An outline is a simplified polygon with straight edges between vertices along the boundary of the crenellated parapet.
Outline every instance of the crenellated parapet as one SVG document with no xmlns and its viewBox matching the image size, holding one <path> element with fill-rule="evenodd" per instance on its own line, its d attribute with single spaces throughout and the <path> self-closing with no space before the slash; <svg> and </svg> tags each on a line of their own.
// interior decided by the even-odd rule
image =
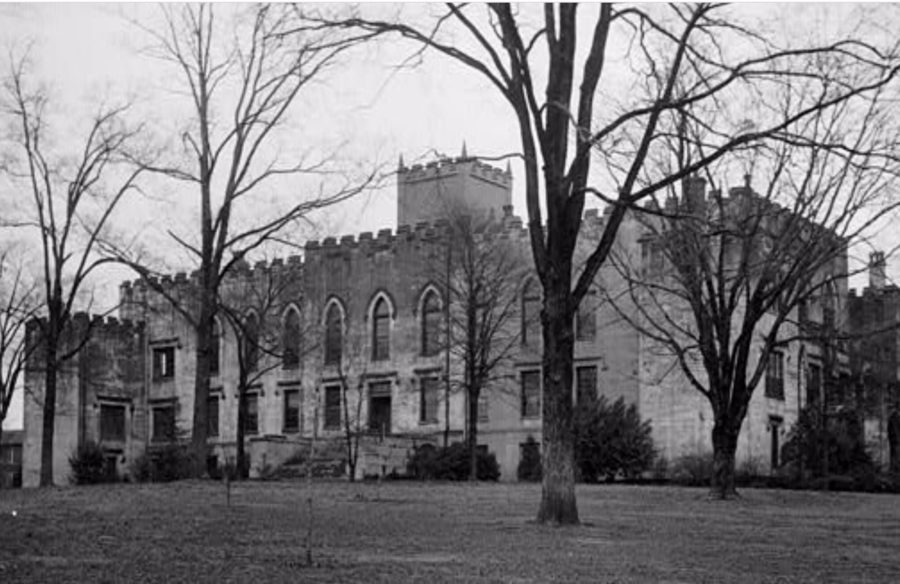
<svg viewBox="0 0 900 584">
<path fill-rule="evenodd" d="M 442 179 L 453 176 L 463 174 L 506 188 L 510 188 L 512 184 L 512 174 L 509 166 L 504 170 L 481 161 L 474 157 L 462 156 L 455 158 L 446 158 L 424 164 L 417 164 L 407 167 L 402 165 L 398 167 L 398 181 L 402 184 L 409 184 Z"/>
</svg>

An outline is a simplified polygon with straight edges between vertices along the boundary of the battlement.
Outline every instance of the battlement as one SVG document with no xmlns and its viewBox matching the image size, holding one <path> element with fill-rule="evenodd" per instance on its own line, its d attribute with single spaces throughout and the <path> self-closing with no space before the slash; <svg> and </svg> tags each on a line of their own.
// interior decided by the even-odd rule
<svg viewBox="0 0 900 584">
<path fill-rule="evenodd" d="M 106 316 L 79 311 L 73 314 L 66 328 L 68 333 L 74 333 L 80 337 L 89 330 L 91 339 L 100 340 L 111 338 L 119 338 L 142 333 L 144 329 L 144 323 L 125 319 L 120 319 L 114 316 Z M 32 318 L 26 325 L 26 335 L 30 342 L 40 342 L 40 337 L 35 338 L 48 321 L 46 317 Z M 66 338 L 65 332 L 63 338 Z"/>
<path fill-rule="evenodd" d="M 474 157 L 461 156 L 456 158 L 445 158 L 425 164 L 415 164 L 410 167 L 403 166 L 402 162 L 398 169 L 398 181 L 403 184 L 408 184 L 444 178 L 460 174 L 464 174 L 484 180 L 503 187 L 511 187 L 512 181 L 512 174 L 509 166 L 504 170 L 481 161 Z"/>
</svg>

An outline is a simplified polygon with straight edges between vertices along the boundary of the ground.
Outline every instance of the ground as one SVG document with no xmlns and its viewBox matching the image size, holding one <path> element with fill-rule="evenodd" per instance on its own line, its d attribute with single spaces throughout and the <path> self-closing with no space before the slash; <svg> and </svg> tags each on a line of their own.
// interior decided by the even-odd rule
<svg viewBox="0 0 900 584">
<path fill-rule="evenodd" d="M 691 583 L 900 582 L 900 500 L 897 496 L 756 490 L 745 490 L 739 502 L 708 502 L 705 490 L 668 487 L 579 486 L 578 499 L 583 527 L 547 528 L 532 523 L 540 495 L 540 486 L 519 484 L 317 483 L 313 489 L 313 567 L 306 567 L 307 491 L 304 482 L 251 482 L 234 485 L 229 508 L 223 483 L 190 481 L 163 485 L 113 485 L 56 489 L 0 491 L 0 580 L 4 582 L 429 582 L 617 582 Z"/>
</svg>

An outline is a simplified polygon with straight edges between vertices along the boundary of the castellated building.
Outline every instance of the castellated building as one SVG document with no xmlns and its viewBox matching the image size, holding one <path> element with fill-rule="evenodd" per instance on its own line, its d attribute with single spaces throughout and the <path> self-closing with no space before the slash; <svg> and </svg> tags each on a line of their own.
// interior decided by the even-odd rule
<svg viewBox="0 0 900 584">
<path fill-rule="evenodd" d="M 465 208 L 489 223 L 492 242 L 512 248 L 522 270 L 515 273 L 517 343 L 479 402 L 478 443 L 496 455 L 503 480 L 513 480 L 528 437 L 541 438 L 541 388 L 540 287 L 533 269 L 527 229 L 511 209 L 512 173 L 464 155 L 458 158 L 407 167 L 401 162 L 398 169 L 398 228 L 306 242 L 304 254 L 266 263 L 238 265 L 223 285 L 222 300 L 240 314 L 246 333 L 271 340 L 271 350 L 256 350 L 249 364 L 248 414 L 244 427 L 252 477 L 306 449 L 312 435 L 339 455 L 348 415 L 354 417 L 353 429 L 363 431 L 358 476 L 402 471 L 408 452 L 418 444 L 461 440 L 467 427 L 465 395 L 457 386 L 463 372 L 457 358 L 448 358 L 442 330 L 446 309 L 441 287 L 447 250 L 448 214 Z M 54 454 L 54 482 L 67 483 L 70 473 L 68 458 L 78 445 L 92 439 L 103 446 L 111 473 L 127 474 L 131 462 L 143 452 L 191 430 L 196 341 L 192 327 L 153 286 L 141 280 L 122 283 L 119 319 L 94 320 L 89 341 L 60 373 Z M 576 320 L 573 400 L 588 391 L 637 405 L 642 418 L 650 420 L 659 454 L 667 459 L 711 451 L 711 407 L 602 296 L 625 285 L 615 268 L 604 265 Z M 784 353 L 778 391 L 757 390 L 742 429 L 737 464 L 750 460 L 778 464 L 770 458 L 806 401 L 808 355 L 798 346 Z M 225 314 L 219 314 L 208 410 L 211 463 L 234 457 L 237 432 L 239 339 Z M 42 372 L 34 365 L 27 370 L 23 485 L 39 484 Z M 618 234 L 617 254 L 642 259 L 647 244 L 640 221 L 628 216 Z M 156 283 L 190 309 L 195 276 L 181 273 Z M 604 216 L 591 209 L 585 215 L 578 251 L 583 258 L 602 231 Z M 87 315 L 76 315 L 72 330 L 83 330 L 91 321 Z M 693 197 L 704 197 L 704 185 L 697 183 Z"/>
</svg>

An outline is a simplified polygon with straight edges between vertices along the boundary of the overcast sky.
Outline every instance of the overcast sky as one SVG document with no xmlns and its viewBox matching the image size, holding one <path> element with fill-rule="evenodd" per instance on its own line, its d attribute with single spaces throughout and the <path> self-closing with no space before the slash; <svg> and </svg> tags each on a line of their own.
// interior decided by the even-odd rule
<svg viewBox="0 0 900 584">
<path fill-rule="evenodd" d="M 350 161 L 394 164 L 401 153 L 408 163 L 433 152 L 457 156 L 464 140 L 469 154 L 494 156 L 515 151 L 519 140 L 511 112 L 484 80 L 446 59 L 432 55 L 423 66 L 391 74 L 404 52 L 386 46 L 354 52 L 353 58 L 307 96 L 292 115 L 291 136 L 306 147 L 314 144 L 341 151 Z M 144 54 L 150 39 L 131 20 L 152 27 L 160 15 L 156 5 L 76 4 L 0 4 L 0 44 L 18 51 L 31 41 L 35 77 L 51 87 L 52 107 L 72 119 L 88 115 L 102 99 L 111 102 L 127 98 L 135 101 L 135 111 L 156 121 L 182 117 L 171 91 L 172 69 Z M 321 218 L 319 232 L 339 235 L 396 226 L 395 186 L 392 182 L 379 191 L 345 205 Z M 817 26 L 823 30 L 839 25 L 848 6 L 789 8 L 780 10 L 805 10 L 796 20 L 784 20 L 783 27 Z M 178 221 L 178 214 L 147 200 L 130 203 L 128 209 L 135 229 L 145 230 L 169 221 Z M 521 167 L 513 162 L 514 206 L 519 215 L 525 214 Z M 108 274 L 98 293 L 101 297 L 114 297 L 120 279 L 134 277 L 125 271 Z M 747 6 L 747 10 L 773 12 L 778 4 Z M 232 7 L 219 6 L 215 8 L 226 14 Z M 429 10 L 414 5 L 403 10 Z M 174 185 L 153 185 L 170 190 Z"/>
</svg>

